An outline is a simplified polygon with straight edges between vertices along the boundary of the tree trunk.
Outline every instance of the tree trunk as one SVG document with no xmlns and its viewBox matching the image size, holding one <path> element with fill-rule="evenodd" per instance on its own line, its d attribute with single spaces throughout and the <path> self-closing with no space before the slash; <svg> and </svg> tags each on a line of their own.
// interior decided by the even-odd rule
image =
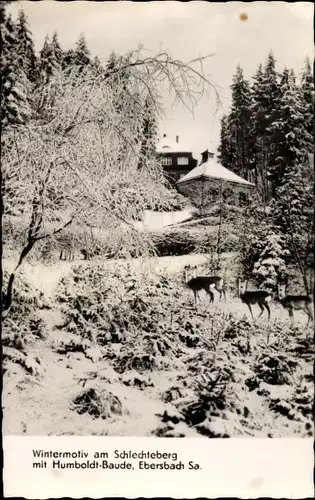
<svg viewBox="0 0 315 500">
<path fill-rule="evenodd" d="M 18 263 L 16 267 L 10 276 L 5 296 L 4 304 L 4 308 L 2 311 L 2 318 L 4 319 L 8 314 L 10 310 L 13 301 L 14 291 L 13 287 L 17 271 L 22 264 L 24 260 L 31 250 L 35 244 L 37 240 L 31 240 L 23 249 L 20 255 Z"/>
</svg>

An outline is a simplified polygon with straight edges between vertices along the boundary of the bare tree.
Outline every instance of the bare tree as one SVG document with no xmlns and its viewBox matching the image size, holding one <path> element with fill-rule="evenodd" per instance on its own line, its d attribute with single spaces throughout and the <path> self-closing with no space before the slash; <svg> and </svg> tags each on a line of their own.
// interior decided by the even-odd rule
<svg viewBox="0 0 315 500">
<path fill-rule="evenodd" d="M 12 128 L 3 135 L 2 160 L 2 188 L 4 205 L 3 210 L 4 217 L 9 217 L 13 209 L 23 227 L 25 238 L 16 266 L 9 279 L 7 287 L 4 308 L 4 316 L 9 312 L 13 297 L 13 286 L 16 275 L 25 259 L 37 243 L 43 240 L 51 240 L 71 225 L 96 227 L 105 229 L 107 235 L 120 235 L 120 242 L 132 242 L 134 248 L 149 251 L 152 247 L 149 235 L 136 231 L 134 224 L 146 206 L 166 209 L 170 201 L 170 192 L 157 159 L 153 157 L 143 158 L 146 168 L 142 169 L 140 179 L 137 167 L 141 150 L 140 133 L 145 111 L 144 103 L 148 94 L 160 117 L 163 110 L 160 95 L 161 89 L 167 86 L 174 99 L 192 111 L 201 96 L 212 91 L 218 96 L 214 87 L 203 72 L 203 58 L 198 59 L 187 64 L 173 59 L 166 53 L 144 57 L 142 51 L 138 50 L 124 56 L 116 68 L 109 70 L 91 68 L 78 72 L 75 68 L 69 73 L 56 73 L 48 84 L 37 90 L 33 98 L 37 105 L 37 114 L 27 125 Z M 128 73 L 128 85 L 120 76 Z"/>
</svg>

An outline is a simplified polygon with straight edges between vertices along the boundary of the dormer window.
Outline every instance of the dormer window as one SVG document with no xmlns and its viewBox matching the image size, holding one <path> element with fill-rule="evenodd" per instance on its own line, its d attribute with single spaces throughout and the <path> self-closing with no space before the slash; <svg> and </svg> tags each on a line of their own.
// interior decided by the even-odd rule
<svg viewBox="0 0 315 500">
<path fill-rule="evenodd" d="M 177 164 L 180 165 L 188 165 L 189 163 L 189 161 L 187 157 L 178 157 L 177 160 Z"/>
</svg>

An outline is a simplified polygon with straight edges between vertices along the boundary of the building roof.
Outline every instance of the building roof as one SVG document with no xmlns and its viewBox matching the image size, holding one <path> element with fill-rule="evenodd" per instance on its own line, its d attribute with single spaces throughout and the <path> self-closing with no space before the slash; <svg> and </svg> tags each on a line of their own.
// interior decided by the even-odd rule
<svg viewBox="0 0 315 500">
<path fill-rule="evenodd" d="M 183 144 L 178 141 L 178 137 L 177 136 L 177 141 L 174 141 L 168 137 L 165 133 L 163 137 L 160 141 L 159 141 L 156 147 L 156 152 L 159 153 L 189 153 L 192 151 L 191 150 L 188 146 Z"/>
<path fill-rule="evenodd" d="M 207 161 L 196 167 L 178 181 L 177 184 L 182 184 L 189 181 L 204 177 L 207 178 L 212 178 L 221 179 L 230 182 L 250 186 L 254 186 L 256 185 L 244 179 L 221 165 L 211 158 L 210 157 Z"/>
</svg>

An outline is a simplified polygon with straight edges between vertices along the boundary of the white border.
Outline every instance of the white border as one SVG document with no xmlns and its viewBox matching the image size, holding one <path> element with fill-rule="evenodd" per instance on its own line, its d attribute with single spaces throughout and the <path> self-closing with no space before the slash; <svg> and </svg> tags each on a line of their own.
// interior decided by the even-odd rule
<svg viewBox="0 0 315 500">
<path fill-rule="evenodd" d="M 3 440 L 4 454 L 4 497 L 19 496 L 30 499 L 40 499 L 65 497 L 82 498 L 124 497 L 128 498 L 143 497 L 160 497 L 187 498 L 206 497 L 210 498 L 225 497 L 252 498 L 267 497 L 275 498 L 298 499 L 314 496 L 313 475 L 313 439 L 248 439 L 244 438 L 230 439 L 186 438 L 180 439 L 146 438 L 86 437 L 39 437 L 5 436 Z M 115 449 L 123 450 L 161 452 L 178 453 L 178 459 L 187 464 L 190 460 L 200 464 L 201 470 L 188 470 L 138 470 L 137 460 L 133 460 L 134 470 L 99 470 L 54 469 L 50 466 L 45 469 L 34 469 L 32 465 L 33 459 L 33 449 L 51 450 L 61 452 L 82 450 L 89 453 L 89 459 L 93 461 L 93 453 L 103 451 L 112 455 Z"/>
</svg>

